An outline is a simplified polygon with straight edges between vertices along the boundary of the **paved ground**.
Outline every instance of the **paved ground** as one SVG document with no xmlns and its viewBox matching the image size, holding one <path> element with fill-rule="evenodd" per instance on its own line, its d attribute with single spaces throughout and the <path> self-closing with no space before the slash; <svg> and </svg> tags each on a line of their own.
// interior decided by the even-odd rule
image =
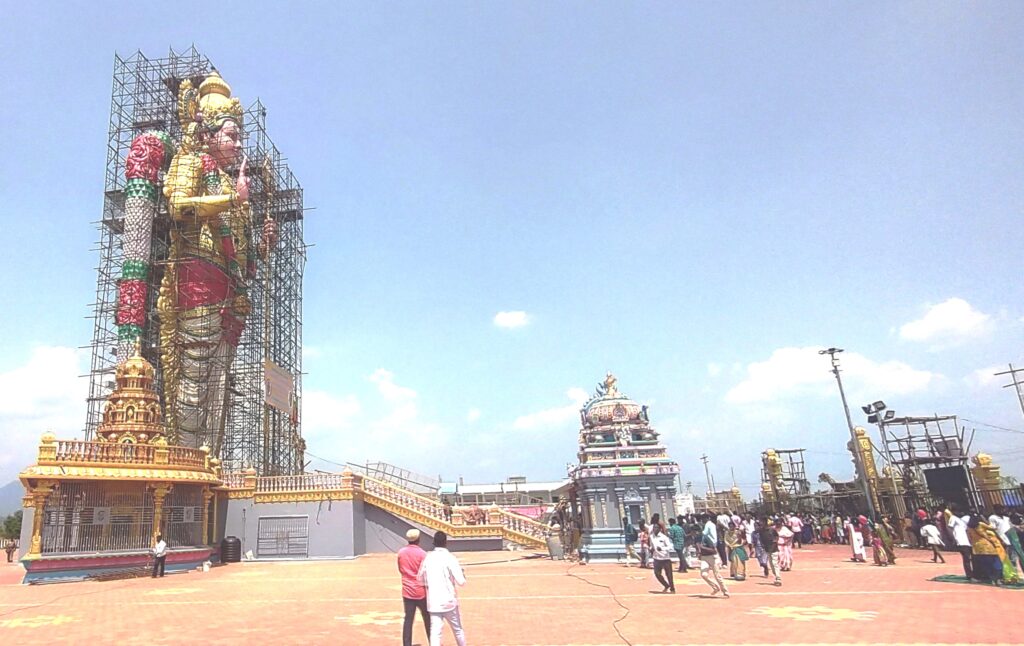
<svg viewBox="0 0 1024 646">
<path fill-rule="evenodd" d="M 885 568 L 847 562 L 848 550 L 839 547 L 812 546 L 796 552 L 796 569 L 786 575 L 783 588 L 775 588 L 757 574 L 742 583 L 731 583 L 732 599 L 712 598 L 696 573 L 679 577 L 675 596 L 650 593 L 659 588 L 648 570 L 612 565 L 577 566 L 546 560 L 509 561 L 510 553 L 461 554 L 469 582 L 462 592 L 463 619 L 471 646 L 583 645 L 762 644 L 881 644 L 1024 643 L 1019 614 L 1024 591 L 928 581 L 938 574 L 959 572 L 956 554 L 946 566 L 929 563 L 923 552 L 901 550 L 898 566 Z M 108 643 L 129 644 L 179 643 L 232 644 L 254 639 L 267 644 L 337 644 L 349 646 L 400 644 L 401 601 L 396 569 L 392 555 L 372 555 L 352 561 L 235 564 L 201 572 L 101 583 L 89 582 L 39 586 L 19 586 L 20 566 L 0 565 L 0 644 Z M 421 623 L 416 625 L 415 642 L 425 644 Z M 626 615 L 617 625 L 625 639 L 619 639 L 612 622 Z M 620 607 L 608 589 L 609 585 L 628 613 Z M 448 632 L 444 643 L 455 643 Z"/>
</svg>

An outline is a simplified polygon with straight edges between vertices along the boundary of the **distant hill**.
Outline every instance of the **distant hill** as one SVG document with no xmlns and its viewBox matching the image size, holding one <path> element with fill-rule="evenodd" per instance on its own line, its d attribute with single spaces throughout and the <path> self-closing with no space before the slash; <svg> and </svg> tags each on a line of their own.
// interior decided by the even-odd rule
<svg viewBox="0 0 1024 646">
<path fill-rule="evenodd" d="M 24 489 L 20 481 L 15 480 L 0 488 L 0 519 L 5 517 L 20 509 L 22 498 L 24 494 Z"/>
</svg>

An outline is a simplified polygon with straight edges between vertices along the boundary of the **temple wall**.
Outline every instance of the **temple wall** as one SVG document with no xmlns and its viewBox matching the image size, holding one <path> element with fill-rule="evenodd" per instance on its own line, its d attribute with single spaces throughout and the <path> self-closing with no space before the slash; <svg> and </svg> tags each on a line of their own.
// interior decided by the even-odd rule
<svg viewBox="0 0 1024 646">
<path fill-rule="evenodd" d="M 353 501 L 343 500 L 312 502 L 277 503 L 256 503 L 251 499 L 230 499 L 227 505 L 224 536 L 237 536 L 242 542 L 242 555 L 250 550 L 258 557 L 258 535 L 260 518 L 299 516 L 307 516 L 308 540 L 308 558 L 338 558 L 351 557 L 357 554 L 354 528 L 362 526 L 362 518 L 354 516 Z"/>
<path fill-rule="evenodd" d="M 250 498 L 222 500 L 218 502 L 218 536 L 235 536 L 241 540 L 243 556 L 249 549 L 259 559 L 257 543 L 260 518 L 298 516 L 308 516 L 308 559 L 347 558 L 363 554 L 395 552 L 406 544 L 405 533 L 414 527 L 422 532 L 421 545 L 425 550 L 433 549 L 432 530 L 408 521 L 396 515 L 357 499 L 314 502 L 274 503 L 256 503 Z M 503 545 L 501 537 L 488 538 L 450 538 L 448 547 L 453 552 L 501 550 Z"/>
<path fill-rule="evenodd" d="M 24 557 L 27 553 L 31 544 L 33 528 L 33 522 L 35 511 L 34 507 L 22 507 L 23 517 L 19 545 L 19 549 L 16 556 L 19 560 Z"/>
</svg>

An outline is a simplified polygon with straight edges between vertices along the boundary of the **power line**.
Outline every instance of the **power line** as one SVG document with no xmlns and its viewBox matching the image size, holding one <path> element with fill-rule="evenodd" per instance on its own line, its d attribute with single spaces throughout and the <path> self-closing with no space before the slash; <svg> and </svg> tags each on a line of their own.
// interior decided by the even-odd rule
<svg viewBox="0 0 1024 646">
<path fill-rule="evenodd" d="M 1022 430 L 1004 427 L 966 418 L 961 418 L 962 420 L 973 424 L 978 424 L 987 427 L 991 430 L 995 430 L 1005 432 L 1017 434 L 1024 434 L 1024 430 Z"/>
</svg>

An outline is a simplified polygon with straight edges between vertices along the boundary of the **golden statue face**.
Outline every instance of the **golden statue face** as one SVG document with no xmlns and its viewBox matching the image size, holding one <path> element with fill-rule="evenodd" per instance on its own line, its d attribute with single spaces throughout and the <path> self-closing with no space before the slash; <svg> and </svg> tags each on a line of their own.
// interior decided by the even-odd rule
<svg viewBox="0 0 1024 646">
<path fill-rule="evenodd" d="M 207 143 L 209 153 L 221 169 L 231 169 L 238 165 L 242 155 L 242 134 L 238 124 L 234 121 L 228 118 L 218 130 L 210 134 Z"/>
</svg>

